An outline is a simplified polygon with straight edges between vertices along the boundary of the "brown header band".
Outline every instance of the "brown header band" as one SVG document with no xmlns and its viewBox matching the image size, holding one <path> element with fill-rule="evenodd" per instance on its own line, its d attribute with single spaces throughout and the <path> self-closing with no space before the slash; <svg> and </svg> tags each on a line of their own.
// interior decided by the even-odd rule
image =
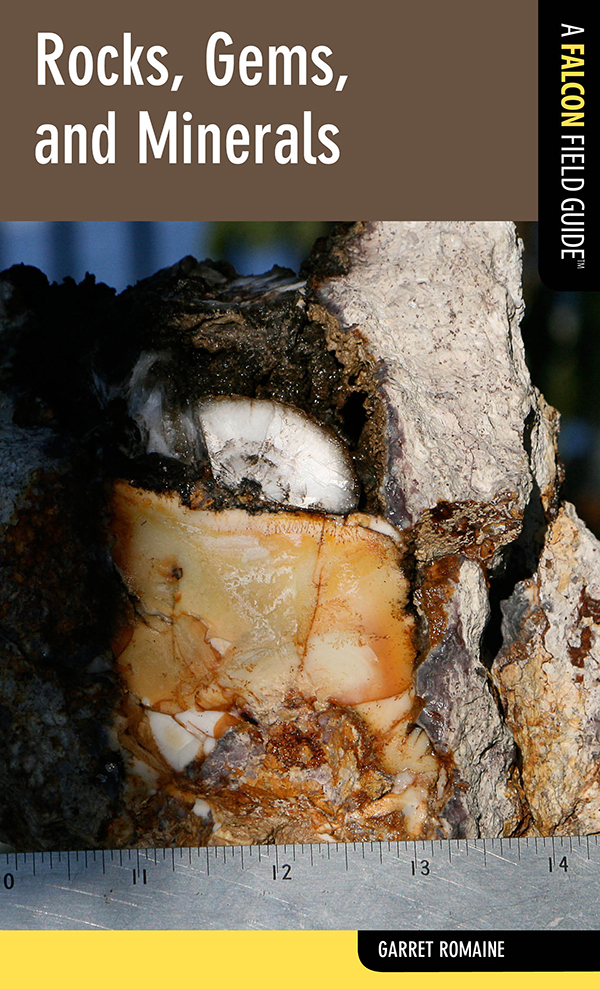
<svg viewBox="0 0 600 989">
<path fill-rule="evenodd" d="M 273 0 L 232 0 L 226 5 L 108 0 L 101 7 L 65 0 L 49 5 L 33 0 L 26 6 L 12 9 L 2 63 L 2 220 L 344 219 L 359 216 L 412 219 L 536 219 L 537 212 L 537 5 L 531 0 L 507 0 L 500 5 L 471 0 L 425 0 L 418 4 L 380 0 L 308 0 L 289 8 Z"/>
</svg>

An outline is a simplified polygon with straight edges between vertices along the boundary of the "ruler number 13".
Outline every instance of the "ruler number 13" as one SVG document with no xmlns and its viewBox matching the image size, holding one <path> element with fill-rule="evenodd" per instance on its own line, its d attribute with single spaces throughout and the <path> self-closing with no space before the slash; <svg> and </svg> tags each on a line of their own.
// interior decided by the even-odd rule
<svg viewBox="0 0 600 989">
<path fill-rule="evenodd" d="M 411 860 L 411 871 L 413 876 L 418 874 L 422 876 L 430 876 L 430 863 L 428 859 L 424 859 L 417 862 Z"/>
</svg>

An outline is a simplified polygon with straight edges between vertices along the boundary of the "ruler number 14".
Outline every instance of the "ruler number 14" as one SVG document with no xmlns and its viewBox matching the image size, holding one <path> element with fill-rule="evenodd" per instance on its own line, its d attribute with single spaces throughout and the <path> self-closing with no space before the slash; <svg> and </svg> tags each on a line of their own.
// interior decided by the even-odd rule
<svg viewBox="0 0 600 989">
<path fill-rule="evenodd" d="M 564 874 L 567 874 L 568 868 L 568 861 L 566 856 L 563 856 L 558 864 L 558 868 L 563 870 Z M 549 857 L 548 861 L 549 867 L 549 871 L 551 874 L 554 870 L 553 858 Z"/>
</svg>

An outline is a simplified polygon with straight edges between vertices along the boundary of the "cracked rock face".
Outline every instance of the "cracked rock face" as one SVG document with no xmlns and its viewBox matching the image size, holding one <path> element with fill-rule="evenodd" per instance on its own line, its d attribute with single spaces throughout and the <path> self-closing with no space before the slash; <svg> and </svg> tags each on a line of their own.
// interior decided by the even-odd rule
<svg viewBox="0 0 600 989">
<path fill-rule="evenodd" d="M 510 223 L 425 223 L 346 224 L 314 249 L 301 278 L 282 269 L 244 279 L 226 265 L 186 259 L 118 296 L 93 281 L 52 287 L 33 269 L 15 268 L 3 276 L 2 535 L 3 588 L 0 604 L 0 764 L 2 837 L 21 848 L 42 848 L 464 837 L 597 830 L 596 627 L 600 620 L 597 544 L 568 507 L 560 506 L 556 449 L 557 417 L 529 382 L 518 326 L 521 310 L 519 249 Z"/>
</svg>

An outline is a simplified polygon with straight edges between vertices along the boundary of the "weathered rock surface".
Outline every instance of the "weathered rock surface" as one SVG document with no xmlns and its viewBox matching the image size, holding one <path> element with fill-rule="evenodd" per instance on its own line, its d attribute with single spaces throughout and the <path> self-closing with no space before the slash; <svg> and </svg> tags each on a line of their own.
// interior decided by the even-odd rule
<svg viewBox="0 0 600 989">
<path fill-rule="evenodd" d="M 494 688 L 480 655 L 483 632 L 489 617 L 489 606 L 485 579 L 480 565 L 470 560 L 451 556 L 425 569 L 422 583 L 416 593 L 416 603 L 428 630 L 428 647 L 426 657 L 417 670 L 416 690 L 424 705 L 418 720 L 433 742 L 435 750 L 445 755 L 453 768 L 453 789 L 442 814 L 447 821 L 450 833 L 456 837 L 476 837 L 480 835 L 500 835 L 518 830 L 526 811 L 517 782 L 515 742 L 501 717 Z"/>
<path fill-rule="evenodd" d="M 537 395 L 528 375 L 519 325 L 523 309 L 520 256 L 512 223 L 385 222 L 360 225 L 338 243 L 343 273 L 322 280 L 315 275 L 318 296 L 347 332 L 360 334 L 375 362 L 386 414 L 387 455 L 384 490 L 389 517 L 398 524 L 414 523 L 423 511 L 442 501 L 491 503 L 508 494 L 522 512 L 536 483 L 546 501 L 553 496 L 556 471 L 554 451 L 555 415 Z"/>
<path fill-rule="evenodd" d="M 507 723 L 521 752 L 523 788 L 531 810 L 533 828 L 537 834 L 583 834 L 597 831 L 600 821 L 600 544 L 577 516 L 573 506 L 565 503 L 550 527 L 535 575 L 517 585 L 513 594 L 503 605 L 503 645 L 492 670 L 500 691 Z"/>
</svg>

